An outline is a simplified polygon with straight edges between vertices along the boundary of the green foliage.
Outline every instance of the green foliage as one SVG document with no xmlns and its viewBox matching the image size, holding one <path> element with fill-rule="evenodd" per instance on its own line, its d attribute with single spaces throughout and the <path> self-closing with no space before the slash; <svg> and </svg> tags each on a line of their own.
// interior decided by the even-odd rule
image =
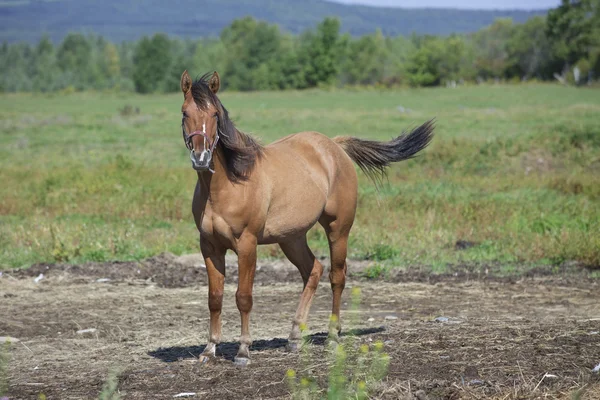
<svg viewBox="0 0 600 400">
<path fill-rule="evenodd" d="M 331 341 L 327 343 L 326 356 L 326 365 L 322 366 L 322 357 L 318 356 L 311 347 L 306 327 L 302 327 L 303 339 L 304 343 L 301 349 L 301 365 L 302 369 L 300 377 L 293 369 L 287 370 L 286 377 L 290 390 L 292 400 L 308 400 L 327 399 L 331 400 L 344 399 L 367 399 L 370 391 L 387 375 L 390 361 L 389 355 L 383 352 L 384 344 L 380 341 L 370 344 L 363 344 L 351 333 L 342 337 L 339 342 Z M 311 372 L 317 362 L 320 369 L 327 368 L 327 382 L 320 382 Z M 360 303 L 360 288 L 353 288 L 352 295 L 351 309 L 355 315 Z"/>
<path fill-rule="evenodd" d="M 152 38 L 145 37 L 140 40 L 136 47 L 133 60 L 134 62 L 133 79 L 136 90 L 141 93 L 149 93 L 165 90 L 169 69 L 172 61 L 171 50 L 171 42 L 165 34 L 155 34 Z"/>
<path fill-rule="evenodd" d="M 550 40 L 554 41 L 557 45 L 557 50 L 567 63 L 574 64 L 582 58 L 589 57 L 591 49 L 600 46 L 600 0 L 562 0 L 561 5 L 558 7 L 549 11 L 547 19 L 547 34 Z"/>
<path fill-rule="evenodd" d="M 362 274 L 365 278 L 370 279 L 374 279 L 385 278 L 385 277 L 389 271 L 390 267 L 388 266 L 384 266 L 380 264 L 374 264 L 364 269 L 363 273 Z"/>
<path fill-rule="evenodd" d="M 97 89 L 135 90 L 140 93 L 178 92 L 181 73 L 186 69 L 197 75 L 216 70 L 223 75 L 223 88 L 241 91 L 289 89 L 301 89 L 336 85 L 379 85 L 392 86 L 405 83 L 415 86 L 433 86 L 489 80 L 554 79 L 554 73 L 565 73 L 571 83 L 575 78 L 572 68 L 577 67 L 580 77 L 579 82 L 587 82 L 595 75 L 600 76 L 600 36 L 597 0 L 586 0 L 575 3 L 567 2 L 549 14 L 548 20 L 540 16 L 517 25 L 511 18 L 499 19 L 477 32 L 465 35 L 435 36 L 414 34 L 410 37 L 384 37 L 381 31 L 355 38 L 341 32 L 341 19 L 328 17 L 296 37 L 281 31 L 279 26 L 249 17 L 235 20 L 223 29 L 219 37 L 196 40 L 172 38 L 163 33 L 143 37 L 136 42 L 123 42 L 117 46 L 98 36 L 73 33 L 67 34 L 55 50 L 50 38 L 45 35 L 34 47 L 22 43 L 10 45 L 5 42 L 0 49 L 0 67 L 3 73 L 0 79 L 0 90 L 5 92 L 32 91 L 40 92 Z"/>
<path fill-rule="evenodd" d="M 338 73 L 339 64 L 338 62 L 343 44 L 340 34 L 340 23 L 338 19 L 332 18 L 327 18 L 317 26 L 316 33 L 309 32 L 303 36 L 301 51 L 299 58 L 303 66 L 304 79 L 307 87 L 315 87 L 321 84 L 331 84 Z"/>
<path fill-rule="evenodd" d="M 367 254 L 365 258 L 377 261 L 383 261 L 387 260 L 392 259 L 398 255 L 398 250 L 387 244 L 377 243 Z"/>
</svg>

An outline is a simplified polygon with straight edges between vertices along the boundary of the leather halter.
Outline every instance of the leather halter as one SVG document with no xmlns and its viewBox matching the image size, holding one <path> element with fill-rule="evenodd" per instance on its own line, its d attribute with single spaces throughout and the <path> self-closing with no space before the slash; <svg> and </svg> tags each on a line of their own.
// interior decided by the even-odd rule
<svg viewBox="0 0 600 400">
<path fill-rule="evenodd" d="M 191 134 L 187 135 L 184 129 L 183 133 L 186 146 L 189 150 L 193 151 L 193 147 L 192 138 L 195 136 L 203 136 L 205 148 L 206 148 L 207 141 L 210 144 L 210 140 L 207 135 L 205 131 L 200 131 L 200 130 L 192 132 Z M 210 146 L 210 152 L 213 153 L 215 149 L 219 139 L 218 129 L 216 130 L 214 142 Z"/>
<path fill-rule="evenodd" d="M 184 141 L 186 146 L 190 152 L 190 157 L 194 166 L 197 161 L 198 161 L 193 148 L 192 138 L 195 136 L 202 136 L 204 141 L 204 147 L 201 154 L 200 158 L 203 159 L 205 154 L 208 154 L 208 162 L 207 167 L 210 172 L 214 173 L 214 170 L 210 168 L 210 164 L 212 161 L 212 157 L 219 140 L 219 134 L 218 123 L 215 133 L 215 138 L 212 144 L 205 131 L 205 125 L 203 125 L 203 130 L 198 130 L 193 132 L 188 135 L 186 133 L 184 124 L 182 122 L 182 132 Z M 210 143 L 210 148 L 206 145 Z"/>
</svg>

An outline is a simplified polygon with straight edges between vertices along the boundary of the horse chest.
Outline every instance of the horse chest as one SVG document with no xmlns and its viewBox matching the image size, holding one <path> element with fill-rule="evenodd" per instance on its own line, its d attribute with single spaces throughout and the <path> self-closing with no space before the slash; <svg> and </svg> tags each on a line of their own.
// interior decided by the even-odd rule
<svg viewBox="0 0 600 400">
<path fill-rule="evenodd" d="M 224 246 L 231 249 L 235 249 L 236 243 L 236 238 L 240 237 L 240 232 L 229 224 L 222 216 L 214 213 L 205 213 L 200 224 L 199 231 L 200 229 L 201 236 L 220 242 Z"/>
</svg>

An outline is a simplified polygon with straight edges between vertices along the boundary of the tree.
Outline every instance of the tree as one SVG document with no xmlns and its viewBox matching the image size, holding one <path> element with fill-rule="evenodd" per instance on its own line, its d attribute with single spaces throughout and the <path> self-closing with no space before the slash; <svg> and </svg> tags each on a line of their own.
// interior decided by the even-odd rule
<svg viewBox="0 0 600 400">
<path fill-rule="evenodd" d="M 59 71 L 58 69 L 54 47 L 48 36 L 44 35 L 34 50 L 34 57 L 32 65 L 33 69 L 31 74 L 33 81 L 33 89 L 36 91 L 48 92 L 57 88 Z"/>
<path fill-rule="evenodd" d="M 562 58 L 567 65 L 572 65 L 585 59 L 587 65 L 591 65 L 596 71 L 600 72 L 600 0 L 562 0 L 561 6 L 549 11 L 547 18 L 546 34 L 555 47 L 558 56 Z"/>
<path fill-rule="evenodd" d="M 277 26 L 257 21 L 249 16 L 245 18 L 236 20 L 221 33 L 221 39 L 227 55 L 225 63 L 225 74 L 228 78 L 225 82 L 226 86 L 238 90 L 244 90 L 267 89 L 273 86 L 270 77 L 271 64 L 281 51 L 281 35 Z"/>
<path fill-rule="evenodd" d="M 442 62 L 443 46 L 442 42 L 438 37 L 432 36 L 428 36 L 421 40 L 417 49 L 413 52 L 409 58 L 406 70 L 408 79 L 411 85 L 418 86 L 435 86 L 441 83 L 440 67 Z"/>
<path fill-rule="evenodd" d="M 90 77 L 91 73 L 92 45 L 81 33 L 70 33 L 65 38 L 59 47 L 56 54 L 58 66 L 63 73 L 63 81 L 60 86 L 70 85 L 78 89 L 84 89 L 90 86 Z"/>
<path fill-rule="evenodd" d="M 375 34 L 362 36 L 362 37 L 349 43 L 343 67 L 343 74 L 342 83 L 361 84 L 372 84 L 383 81 L 385 72 L 386 62 L 388 55 L 385 39 L 379 30 Z"/>
<path fill-rule="evenodd" d="M 517 25 L 507 43 L 507 50 L 509 55 L 507 73 L 510 76 L 515 76 L 521 78 L 537 77 L 541 79 L 552 79 L 552 75 L 560 65 L 557 65 L 557 59 L 554 55 L 552 45 L 545 33 L 546 21 L 544 17 L 534 17 L 523 24 Z"/>
<path fill-rule="evenodd" d="M 120 59 L 118 50 L 115 45 L 111 43 L 107 43 L 104 47 L 102 57 L 102 67 L 103 73 L 109 80 L 113 81 L 117 79 L 120 75 L 121 70 L 120 67 Z"/>
<path fill-rule="evenodd" d="M 316 33 L 310 32 L 306 32 L 301 38 L 302 46 L 299 58 L 303 66 L 304 79 L 307 87 L 314 87 L 320 84 L 331 84 L 339 72 L 340 56 L 344 42 L 339 36 L 340 24 L 339 19 L 331 18 L 325 18 L 325 20 L 318 25 Z"/>
<path fill-rule="evenodd" d="M 192 59 L 193 70 L 200 74 L 204 74 L 213 71 L 217 71 L 220 73 L 224 73 L 226 65 L 226 51 L 223 42 L 218 39 L 201 39 L 197 44 Z"/>
<path fill-rule="evenodd" d="M 507 46 L 508 41 L 512 34 L 514 27 L 511 19 L 497 19 L 492 25 L 474 34 L 474 44 L 477 56 L 475 62 L 478 75 L 485 79 L 504 77 L 508 64 L 508 60 L 509 56 Z"/>
<path fill-rule="evenodd" d="M 164 82 L 171 65 L 170 42 L 168 38 L 165 34 L 155 34 L 152 38 L 144 37 L 139 41 L 135 49 L 133 61 L 134 62 L 133 79 L 136 91 L 143 93 L 149 93 L 158 91 L 164 89 Z"/>
</svg>

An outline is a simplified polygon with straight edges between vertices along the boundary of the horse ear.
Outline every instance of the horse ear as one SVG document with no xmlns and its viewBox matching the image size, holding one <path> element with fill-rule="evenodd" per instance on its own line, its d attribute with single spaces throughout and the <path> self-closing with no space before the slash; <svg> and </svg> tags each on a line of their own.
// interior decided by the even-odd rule
<svg viewBox="0 0 600 400">
<path fill-rule="evenodd" d="M 209 80 L 208 85 L 211 91 L 215 94 L 217 93 L 220 87 L 220 79 L 219 75 L 215 70 L 212 76 Z"/>
<path fill-rule="evenodd" d="M 185 95 L 190 91 L 192 84 L 192 80 L 189 75 L 186 69 L 182 74 L 181 79 L 181 89 L 184 95 Z"/>
</svg>

